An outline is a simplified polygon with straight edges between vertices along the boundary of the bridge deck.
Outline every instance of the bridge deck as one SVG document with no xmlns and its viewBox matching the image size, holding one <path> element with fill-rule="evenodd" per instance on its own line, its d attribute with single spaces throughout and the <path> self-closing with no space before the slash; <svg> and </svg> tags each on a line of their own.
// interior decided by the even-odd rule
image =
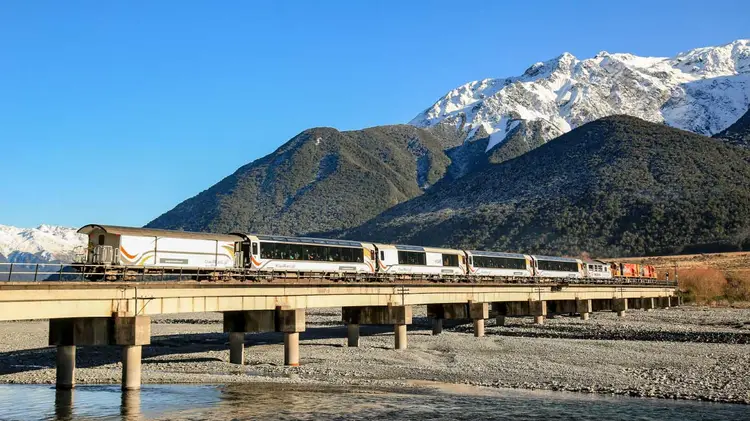
<svg viewBox="0 0 750 421">
<path fill-rule="evenodd" d="M 522 284 L 391 284 L 335 283 L 305 284 L 270 283 L 162 282 L 131 283 L 51 282 L 2 282 L 0 286 L 0 321 L 13 320 L 79 317 L 110 317 L 114 313 L 128 316 L 199 312 L 218 312 L 247 310 L 294 309 L 359 306 L 417 305 L 442 303 L 539 301 L 666 297 L 675 295 L 675 287 L 666 285 L 568 285 Z"/>
</svg>

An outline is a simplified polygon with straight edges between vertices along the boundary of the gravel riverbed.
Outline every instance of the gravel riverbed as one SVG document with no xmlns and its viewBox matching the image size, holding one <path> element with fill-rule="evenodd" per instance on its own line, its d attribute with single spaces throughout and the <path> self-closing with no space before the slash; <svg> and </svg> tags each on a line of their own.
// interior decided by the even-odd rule
<svg viewBox="0 0 750 421">
<path fill-rule="evenodd" d="M 424 387 L 434 382 L 477 385 L 504 388 L 539 389 L 676 399 L 689 399 L 750 404 L 750 309 L 685 307 L 651 311 L 631 310 L 622 319 L 610 312 L 594 313 L 588 322 L 575 317 L 557 316 L 539 327 L 529 318 L 508 318 L 504 327 L 496 326 L 493 319 L 487 321 L 486 337 L 473 338 L 471 324 L 452 325 L 446 320 L 444 332 L 438 336 L 431 335 L 431 325 L 423 307 L 414 307 L 414 324 L 409 327 L 408 350 L 395 351 L 392 329 L 386 326 L 362 326 L 359 348 L 346 347 L 346 328 L 341 322 L 340 311 L 335 309 L 310 310 L 307 314 L 307 331 L 300 335 L 301 367 L 283 367 L 283 337 L 280 333 L 246 334 L 245 367 L 229 364 L 228 336 L 222 333 L 221 314 L 214 313 L 156 317 L 152 318 L 152 344 L 143 348 L 143 383 L 229 383 L 250 381 Z M 0 323 L 0 383 L 54 383 L 55 348 L 47 346 L 48 325 L 46 321 Z M 120 353 L 118 347 L 77 347 L 77 383 L 119 383 L 121 374 Z"/>
</svg>

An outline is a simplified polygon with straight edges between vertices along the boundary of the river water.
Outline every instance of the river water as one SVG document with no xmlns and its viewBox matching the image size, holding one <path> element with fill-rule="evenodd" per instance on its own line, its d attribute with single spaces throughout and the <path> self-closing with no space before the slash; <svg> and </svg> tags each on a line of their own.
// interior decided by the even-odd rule
<svg viewBox="0 0 750 421">
<path fill-rule="evenodd" d="M 252 383 L 227 385 L 147 385 L 139 392 L 121 393 L 119 386 L 79 386 L 72 392 L 56 392 L 53 387 L 44 385 L 0 385 L 0 420 L 157 420 L 202 420 L 309 419 L 399 420 L 406 419 L 439 419 L 474 420 L 489 419 L 536 420 L 660 420 L 677 419 L 681 421 L 702 420 L 741 420 L 750 418 L 750 407 L 743 405 L 717 404 L 698 402 L 603 396 L 569 393 L 512 390 L 446 385 L 424 385 L 420 387 L 393 389 Z"/>
</svg>

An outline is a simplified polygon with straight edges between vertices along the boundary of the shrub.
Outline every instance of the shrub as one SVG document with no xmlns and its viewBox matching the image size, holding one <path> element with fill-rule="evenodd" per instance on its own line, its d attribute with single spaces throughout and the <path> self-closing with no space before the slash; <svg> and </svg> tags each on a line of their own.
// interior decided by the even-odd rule
<svg viewBox="0 0 750 421">
<path fill-rule="evenodd" d="M 720 270 L 713 268 L 697 268 L 693 269 L 684 269 L 679 272 L 679 289 L 683 292 L 685 301 L 693 301 L 697 303 L 704 304 L 722 300 L 728 284 L 724 275 Z"/>
<path fill-rule="evenodd" d="M 750 274 L 746 271 L 727 272 L 726 280 L 727 282 L 724 288 L 724 294 L 726 298 L 730 303 L 737 302 L 746 302 L 750 301 Z"/>
</svg>

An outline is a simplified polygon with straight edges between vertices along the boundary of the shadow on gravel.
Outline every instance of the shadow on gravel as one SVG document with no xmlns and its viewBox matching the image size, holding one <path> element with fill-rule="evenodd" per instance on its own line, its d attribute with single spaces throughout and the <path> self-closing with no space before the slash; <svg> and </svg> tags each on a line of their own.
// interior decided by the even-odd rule
<svg viewBox="0 0 750 421">
<path fill-rule="evenodd" d="M 144 365 L 168 363 L 226 361 L 218 358 L 203 357 L 161 360 L 155 358 L 169 355 L 199 353 L 211 351 L 228 351 L 228 333 L 209 333 L 153 336 L 150 345 L 143 347 L 142 356 Z M 56 347 L 47 347 L 36 349 L 0 352 L 0 375 L 31 371 L 55 367 Z M 121 362 L 121 348 L 117 346 L 107 346 L 95 347 L 77 346 L 76 351 L 76 368 L 91 368 Z M 302 346 L 306 340 L 327 339 L 340 339 L 342 344 L 311 344 L 317 346 L 344 347 L 347 335 L 347 326 L 340 325 L 333 327 L 310 327 L 299 335 Z M 248 333 L 245 338 L 246 346 L 283 344 L 283 333 L 276 332 Z M 360 326 L 360 336 L 367 336 L 393 333 L 392 326 Z M 424 326 L 409 326 L 409 332 L 421 330 Z"/>
<path fill-rule="evenodd" d="M 488 335 L 516 337 L 596 340 L 650 341 L 671 342 L 712 343 L 733 344 L 750 344 L 750 333 L 738 332 L 689 331 L 685 332 L 667 331 L 644 331 L 634 330 L 623 327 L 616 330 L 599 327 L 564 325 L 551 326 L 535 326 L 532 331 L 527 328 L 517 330 L 513 327 L 497 328 L 500 329 L 488 333 Z"/>
</svg>

